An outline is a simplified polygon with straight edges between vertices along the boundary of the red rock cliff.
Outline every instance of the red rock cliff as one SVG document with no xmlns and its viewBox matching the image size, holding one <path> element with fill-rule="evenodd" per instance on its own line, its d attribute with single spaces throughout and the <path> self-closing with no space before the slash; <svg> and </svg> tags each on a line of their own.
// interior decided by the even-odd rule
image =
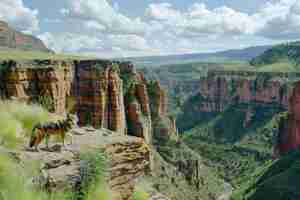
<svg viewBox="0 0 300 200">
<path fill-rule="evenodd" d="M 51 111 L 60 114 L 67 112 L 68 98 L 70 95 L 76 101 L 73 111 L 77 113 L 79 118 L 79 125 L 83 126 L 90 125 L 97 128 L 106 128 L 110 130 L 139 137 L 144 138 L 149 145 L 152 141 L 152 135 L 153 129 L 158 124 L 153 122 L 162 119 L 166 119 L 167 123 L 163 129 L 159 129 L 160 133 L 168 135 L 170 131 L 175 133 L 176 127 L 174 121 L 169 120 L 167 114 L 167 95 L 158 82 L 148 82 L 141 73 L 137 72 L 131 63 L 122 63 L 105 60 L 66 61 L 57 61 L 46 60 L 40 61 L 17 62 L 11 61 L 1 63 L 5 66 L 5 73 L 0 79 L 5 83 L 0 85 L 1 95 L 8 99 L 13 98 L 22 101 L 40 103 Z"/>
<path fill-rule="evenodd" d="M 210 71 L 207 76 L 200 79 L 200 94 L 203 100 L 199 108 L 199 111 L 206 112 L 222 112 L 229 104 L 240 103 L 276 104 L 278 107 L 288 108 L 288 99 L 290 91 L 286 84 L 290 78 L 288 73 L 268 73 L 248 72 L 214 71 Z"/>
<path fill-rule="evenodd" d="M 297 82 L 294 88 L 291 96 L 289 100 L 289 110 L 287 114 L 282 116 L 282 117 L 279 122 L 279 132 L 274 152 L 276 157 L 289 151 L 294 150 L 299 150 L 300 148 L 300 82 Z"/>
<path fill-rule="evenodd" d="M 125 112 L 123 97 L 123 81 L 120 79 L 118 69 L 114 69 L 114 63 L 107 61 L 81 61 L 76 64 L 77 73 L 76 71 L 77 80 L 76 80 L 77 108 L 80 125 L 91 125 L 97 128 L 105 128 L 124 134 L 126 133 Z"/>
<path fill-rule="evenodd" d="M 14 62 L 12 61 L 3 63 L 8 69 L 3 76 L 4 80 L 3 89 L 6 97 L 24 101 L 29 102 L 33 102 L 40 103 L 47 107 L 51 111 L 60 114 L 65 113 L 66 103 L 66 99 L 71 93 L 71 88 L 73 76 L 73 69 L 72 71 L 73 64 L 72 62 L 56 61 L 44 60 L 46 61 L 22 62 Z"/>
</svg>

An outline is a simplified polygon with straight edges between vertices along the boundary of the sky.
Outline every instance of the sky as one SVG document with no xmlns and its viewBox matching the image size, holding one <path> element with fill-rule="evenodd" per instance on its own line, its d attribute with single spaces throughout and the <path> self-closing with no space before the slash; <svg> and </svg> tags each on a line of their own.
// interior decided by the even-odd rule
<svg viewBox="0 0 300 200">
<path fill-rule="evenodd" d="M 59 53 L 64 53 L 93 55 L 104 58 L 159 55 L 211 52 L 261 45 L 281 43 L 300 39 L 300 0 L 0 0 L 0 20 L 6 21 L 13 27 L 22 32 L 35 35 L 44 41 L 47 46 Z"/>
</svg>

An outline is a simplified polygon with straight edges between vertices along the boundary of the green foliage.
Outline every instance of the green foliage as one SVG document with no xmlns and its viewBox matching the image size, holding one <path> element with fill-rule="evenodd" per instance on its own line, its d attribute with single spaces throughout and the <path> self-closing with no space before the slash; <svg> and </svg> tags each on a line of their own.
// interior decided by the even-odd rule
<svg viewBox="0 0 300 200">
<path fill-rule="evenodd" d="M 44 108 L 50 112 L 54 112 L 55 111 L 54 102 L 53 98 L 51 96 L 47 96 L 41 95 L 43 96 L 39 96 L 37 101 L 39 105 L 40 105 Z"/>
<path fill-rule="evenodd" d="M 122 72 L 120 76 L 123 81 L 123 90 L 124 96 L 128 96 L 128 92 L 131 91 L 129 90 L 135 87 L 135 85 L 139 83 L 137 79 L 136 78 L 135 74 L 129 73 L 124 73 L 126 72 L 123 73 Z"/>
<path fill-rule="evenodd" d="M 34 125 L 40 122 L 44 122 L 49 120 L 49 113 L 42 108 L 36 105 L 27 105 L 23 103 L 13 102 L 0 102 L 0 128 L 1 126 L 0 138 L 1 144 L 9 147 L 13 147 L 23 140 L 24 136 L 29 136 Z"/>
<path fill-rule="evenodd" d="M 109 200 L 110 198 L 110 193 L 106 184 L 105 180 L 107 164 L 107 159 L 104 153 L 99 151 L 95 152 L 81 153 L 80 158 L 82 162 L 81 168 L 80 170 L 82 179 L 80 188 L 81 188 L 75 195 L 74 199 L 79 200 L 85 199 L 86 200 L 92 200 L 97 198 L 105 200 Z"/>
<path fill-rule="evenodd" d="M 133 196 L 133 200 L 149 200 L 150 198 L 149 199 L 149 194 L 142 189 L 141 188 L 137 188 L 134 193 Z"/>
<path fill-rule="evenodd" d="M 266 163 L 265 165 L 257 169 L 255 173 L 249 174 L 244 181 L 244 183 L 233 195 L 231 199 L 234 200 L 262 200 L 266 199 L 279 200 L 298 200 L 300 197 L 299 175 L 300 165 L 299 161 L 300 155 L 300 151 L 294 151 L 296 152 L 291 152 L 278 160 Z"/>
<path fill-rule="evenodd" d="M 26 200 L 72 200 L 71 196 L 73 195 L 69 192 L 48 194 L 47 192 L 39 190 L 30 182 L 31 178 L 33 175 L 33 171 L 38 171 L 32 163 L 24 163 L 22 167 L 16 163 L 16 161 L 9 157 L 4 155 L 0 155 L 0 200 L 20 200 L 18 199 Z"/>
<path fill-rule="evenodd" d="M 117 63 L 113 63 L 112 65 L 112 69 L 111 67 L 112 71 L 120 73 L 120 69 L 118 64 Z"/>
<path fill-rule="evenodd" d="M 216 116 L 216 113 L 203 113 L 198 111 L 199 104 L 201 105 L 205 100 L 205 99 L 202 95 L 198 93 L 198 94 L 192 96 L 184 102 L 182 109 L 182 111 L 177 117 L 177 125 L 180 131 L 185 131 L 190 129 L 204 122 L 206 122 Z"/>
<path fill-rule="evenodd" d="M 250 64 L 257 67 L 261 67 L 265 65 L 272 65 L 278 63 L 286 63 L 286 66 L 298 66 L 300 61 L 300 42 L 290 42 L 292 43 L 288 43 L 275 46 L 272 48 L 264 52 L 264 53 L 257 57 L 251 60 Z"/>
<path fill-rule="evenodd" d="M 219 114 L 207 121 L 202 121 L 194 128 L 184 133 L 184 141 L 193 149 L 205 158 L 218 173 L 223 178 L 238 186 L 244 176 L 252 172 L 263 163 L 271 158 L 272 150 L 278 131 L 279 120 L 285 113 L 281 114 L 281 109 L 274 106 L 243 105 L 234 105 L 225 110 L 223 113 Z M 254 114 L 253 115 L 250 121 L 251 126 L 244 126 L 245 114 L 245 110 L 249 109 L 249 106 Z"/>
</svg>

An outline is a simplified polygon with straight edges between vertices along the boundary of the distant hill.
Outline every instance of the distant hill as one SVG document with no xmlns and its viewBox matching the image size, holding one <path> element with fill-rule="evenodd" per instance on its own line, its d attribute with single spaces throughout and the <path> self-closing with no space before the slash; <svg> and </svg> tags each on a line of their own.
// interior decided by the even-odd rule
<svg viewBox="0 0 300 200">
<path fill-rule="evenodd" d="M 266 65 L 271 65 L 277 63 L 289 63 L 296 66 L 300 64 L 300 41 L 296 42 L 294 42 L 283 44 L 277 45 L 265 51 L 265 52 L 258 56 L 252 59 L 250 63 L 253 65 L 258 67 Z"/>
<path fill-rule="evenodd" d="M 17 50 L 35 51 L 48 52 L 53 52 L 47 48 L 41 40 L 33 36 L 21 33 L 21 32 L 15 30 L 9 26 L 6 22 L 0 21 L 0 51 Z"/>
<path fill-rule="evenodd" d="M 126 60 L 130 60 L 136 64 L 136 65 L 147 66 L 154 66 L 172 64 L 184 63 L 199 62 L 223 62 L 235 60 L 236 61 L 249 61 L 254 58 L 262 54 L 263 52 L 272 47 L 273 46 L 257 46 L 255 47 L 251 47 L 243 49 L 237 49 L 224 51 L 213 53 L 204 53 L 186 54 L 178 55 L 160 56 L 142 57 L 138 57 L 126 58 Z"/>
</svg>

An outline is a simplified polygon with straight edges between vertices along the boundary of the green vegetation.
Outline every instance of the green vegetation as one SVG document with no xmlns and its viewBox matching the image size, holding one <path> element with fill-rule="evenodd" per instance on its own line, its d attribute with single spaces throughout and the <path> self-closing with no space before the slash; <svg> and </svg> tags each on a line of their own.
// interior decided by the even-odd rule
<svg viewBox="0 0 300 200">
<path fill-rule="evenodd" d="M 272 149 L 277 133 L 280 119 L 283 114 L 280 113 L 282 109 L 272 106 L 265 106 L 253 105 L 249 109 L 248 105 L 233 105 L 225 110 L 224 112 L 208 119 L 196 122 L 197 125 L 193 128 L 185 132 L 183 138 L 186 144 L 201 155 L 209 165 L 216 169 L 221 177 L 235 185 L 239 185 L 243 177 L 252 172 L 261 165 L 272 157 Z M 244 123 L 246 119 L 245 110 L 252 109 L 253 115 L 250 121 L 251 126 L 246 126 Z"/>
<path fill-rule="evenodd" d="M 27 105 L 23 103 L 13 102 L 0 102 L 0 128 L 1 126 L 0 138 L 1 144 L 7 146 L 11 147 L 16 145 L 17 143 L 22 142 L 25 136 L 29 136 L 34 125 L 40 122 L 44 122 L 49 120 L 49 113 L 39 106 L 35 105 Z"/>
<path fill-rule="evenodd" d="M 87 57 L 81 56 L 71 55 L 57 54 L 44 52 L 36 51 L 28 51 L 14 50 L 10 50 L 8 51 L 0 51 L 0 60 L 40 60 L 44 59 L 59 60 L 84 60 L 91 59 L 91 57 Z"/>
<path fill-rule="evenodd" d="M 105 180 L 106 173 L 107 159 L 103 152 L 97 152 L 92 153 L 92 152 L 83 153 L 79 156 L 82 163 L 80 171 L 81 172 L 82 180 L 79 191 L 74 192 L 70 191 L 66 191 L 62 193 L 56 193 L 50 194 L 45 191 L 38 189 L 35 185 L 30 182 L 31 178 L 39 172 L 40 167 L 40 163 L 23 163 L 21 166 L 18 161 L 7 155 L 3 154 L 0 155 L 0 200 L 15 200 L 19 199 L 26 200 L 92 200 L 96 199 L 107 200 L 111 200 L 111 193 L 109 190 Z M 0 145 L 5 148 L 14 149 L 25 142 L 25 137 L 29 136 L 34 125 L 40 122 L 42 123 L 50 120 L 49 113 L 39 106 L 35 105 L 29 105 L 17 102 L 10 102 L 0 102 L 0 125 L 1 129 L 0 134 Z"/>
<path fill-rule="evenodd" d="M 231 199 L 234 200 L 260 200 L 264 199 L 281 200 L 298 200 L 300 197 L 300 188 L 299 184 L 300 172 L 299 174 L 300 166 L 300 152 L 298 151 L 290 153 L 276 161 L 271 161 L 267 163 L 263 166 L 258 168 L 254 173 L 248 175 L 241 186 L 233 195 Z"/>
<path fill-rule="evenodd" d="M 216 174 L 213 168 L 207 167 L 200 156 L 181 141 L 171 139 L 167 139 L 163 137 L 156 137 L 153 142 L 159 154 L 154 153 L 155 168 L 153 173 L 157 174 L 151 182 L 153 182 L 156 188 L 166 194 L 171 198 L 176 200 L 185 199 L 196 199 L 200 197 L 204 200 L 214 199 L 212 197 L 216 198 L 220 195 L 224 188 L 224 182 Z"/>
<path fill-rule="evenodd" d="M 99 151 L 91 153 L 91 152 L 81 154 L 80 159 L 82 163 L 81 169 L 80 170 L 82 179 L 80 189 L 81 190 L 76 192 L 72 200 L 92 200 L 97 199 L 110 200 L 111 198 L 111 193 L 109 190 L 105 180 L 107 164 L 107 160 L 105 154 L 102 152 L 97 152 Z"/>
<path fill-rule="evenodd" d="M 42 106 L 42 107 L 50 112 L 54 112 L 55 111 L 54 102 L 51 96 L 40 96 L 38 97 L 38 101 L 37 103 Z"/>
<path fill-rule="evenodd" d="M 133 196 L 133 200 L 149 200 L 149 194 L 141 188 L 137 188 L 134 193 Z"/>
<path fill-rule="evenodd" d="M 261 54 L 261 55 L 255 58 L 250 61 L 250 64 L 258 68 L 259 71 L 297 71 L 299 70 L 300 56 L 300 42 L 293 42 L 289 43 L 277 45 Z"/>
</svg>

